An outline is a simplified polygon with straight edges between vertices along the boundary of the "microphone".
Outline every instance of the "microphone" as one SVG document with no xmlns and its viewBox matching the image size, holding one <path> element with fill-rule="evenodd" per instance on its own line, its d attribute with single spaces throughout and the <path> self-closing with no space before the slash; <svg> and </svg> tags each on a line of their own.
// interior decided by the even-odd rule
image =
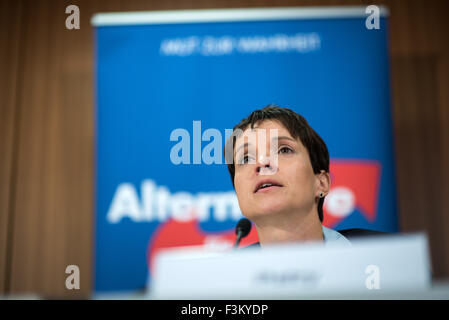
<svg viewBox="0 0 449 320">
<path fill-rule="evenodd" d="M 236 226 L 235 230 L 237 237 L 234 246 L 234 248 L 237 248 L 242 238 L 246 237 L 250 232 L 252 226 L 251 222 L 247 219 L 246 218 L 241 218 Z"/>
</svg>

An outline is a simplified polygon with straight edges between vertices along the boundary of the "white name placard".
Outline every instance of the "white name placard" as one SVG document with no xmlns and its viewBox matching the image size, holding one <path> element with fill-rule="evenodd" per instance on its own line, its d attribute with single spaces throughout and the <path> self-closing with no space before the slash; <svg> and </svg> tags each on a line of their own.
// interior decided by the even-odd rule
<svg viewBox="0 0 449 320">
<path fill-rule="evenodd" d="M 351 245 L 311 243 L 275 245 L 237 250 L 230 252 L 209 252 L 199 248 L 170 249 L 162 252 L 156 257 L 154 273 L 149 284 L 148 298 L 161 299 L 280 299 L 328 296 L 347 296 L 355 293 L 404 291 L 411 290 L 427 290 L 431 284 L 431 271 L 427 239 L 422 233 L 415 235 L 398 235 L 352 240 Z"/>
</svg>

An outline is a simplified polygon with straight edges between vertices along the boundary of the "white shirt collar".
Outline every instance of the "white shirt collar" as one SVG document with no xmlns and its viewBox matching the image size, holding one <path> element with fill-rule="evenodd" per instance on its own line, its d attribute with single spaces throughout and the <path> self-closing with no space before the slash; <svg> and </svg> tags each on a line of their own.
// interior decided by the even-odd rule
<svg viewBox="0 0 449 320">
<path fill-rule="evenodd" d="M 332 229 L 328 228 L 323 225 L 322 224 L 322 229 L 324 237 L 325 244 L 340 244 L 349 245 L 351 244 L 349 240 L 341 234 L 338 232 Z"/>
</svg>

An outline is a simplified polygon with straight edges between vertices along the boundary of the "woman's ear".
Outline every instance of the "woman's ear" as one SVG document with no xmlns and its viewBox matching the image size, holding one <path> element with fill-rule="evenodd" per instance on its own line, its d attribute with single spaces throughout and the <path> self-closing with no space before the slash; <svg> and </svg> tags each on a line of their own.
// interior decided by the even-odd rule
<svg viewBox="0 0 449 320">
<path fill-rule="evenodd" d="M 320 170 L 322 171 L 316 175 L 317 181 L 317 192 L 316 196 L 319 198 L 323 198 L 325 196 L 329 193 L 331 183 L 330 174 L 324 170 Z"/>
</svg>

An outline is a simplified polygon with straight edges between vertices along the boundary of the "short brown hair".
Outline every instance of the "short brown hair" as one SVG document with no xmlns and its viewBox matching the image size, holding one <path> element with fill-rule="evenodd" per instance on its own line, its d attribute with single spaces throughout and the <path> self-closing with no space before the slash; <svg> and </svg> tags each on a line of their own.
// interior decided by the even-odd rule
<svg viewBox="0 0 449 320">
<path fill-rule="evenodd" d="M 303 145 L 307 149 L 312 167 L 315 174 L 320 173 L 322 169 L 329 173 L 329 154 L 328 149 L 324 141 L 308 123 L 305 118 L 288 108 L 283 108 L 273 105 L 269 105 L 261 109 L 253 111 L 247 118 L 245 118 L 233 128 L 233 133 L 227 141 L 225 147 L 225 155 L 228 168 L 234 188 L 235 188 L 234 181 L 235 172 L 234 157 L 234 147 L 236 139 L 240 133 L 249 127 L 253 129 L 255 125 L 266 120 L 275 120 L 282 124 L 289 132 L 292 137 L 300 140 Z M 323 209 L 324 197 L 319 199 L 318 208 L 319 221 L 323 222 Z"/>
</svg>

